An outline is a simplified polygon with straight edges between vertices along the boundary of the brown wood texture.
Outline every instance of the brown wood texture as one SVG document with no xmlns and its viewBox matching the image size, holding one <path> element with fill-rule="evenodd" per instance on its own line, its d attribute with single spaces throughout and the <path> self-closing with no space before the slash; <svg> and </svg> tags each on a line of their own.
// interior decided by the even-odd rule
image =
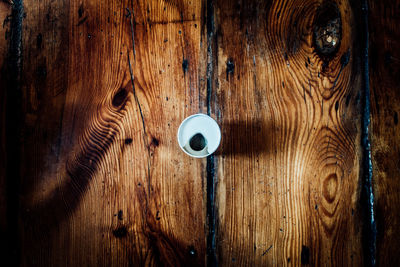
<svg viewBox="0 0 400 267">
<path fill-rule="evenodd" d="M 200 79 L 202 47 L 202 1 L 130 1 L 24 1 L 25 18 L 23 25 L 23 108 L 24 116 L 20 222 L 22 266 L 124 266 L 165 265 L 174 266 L 205 265 L 205 222 L 203 180 L 204 161 L 186 157 L 176 143 L 176 132 L 180 122 L 187 116 L 205 109 L 201 96 L 204 86 Z"/>
<path fill-rule="evenodd" d="M 5 92 L 6 83 L 5 74 L 5 70 L 7 63 L 7 54 L 9 46 L 9 31 L 10 23 L 11 5 L 6 2 L 0 2 L 0 21 L 2 24 L 0 28 L 0 236 L 5 237 L 7 230 L 7 196 L 6 165 L 6 145 L 5 108 Z M 0 256 L 2 256 L 6 249 L 6 244 L 2 239 L 0 242 Z"/>
<path fill-rule="evenodd" d="M 361 1 L 339 0 L 216 0 L 80 1 L 24 0 L 22 9 L 15 0 L 0 2 L 0 103 L 0 256 L 19 266 L 213 266 L 214 255 L 219 266 L 368 266 L 367 235 L 362 230 L 368 229 L 362 192 L 364 168 L 362 155 L 363 61 Z M 377 266 L 396 266 L 400 264 L 400 220 L 399 133 L 399 39 L 400 5 L 394 0 L 370 1 L 369 8 L 372 161 L 377 229 Z M 176 139 L 177 127 L 185 117 L 198 112 L 209 113 L 220 124 L 222 132 L 221 146 L 212 158 L 192 159 L 179 149 Z M 22 30 L 21 52 L 19 46 L 18 31 Z M 22 25 L 18 24 L 17 14 L 23 15 Z"/>
<path fill-rule="evenodd" d="M 400 146 L 399 123 L 400 105 L 400 33 L 399 29 L 400 19 L 400 5 L 399 1 L 384 0 L 386 1 L 369 1 L 370 47 L 370 76 L 371 98 L 371 131 L 373 174 L 377 231 L 377 266 L 400 266 L 400 261 L 400 174 Z"/>
<path fill-rule="evenodd" d="M 216 5 L 216 15 L 217 51 L 216 107 L 213 112 L 221 124 L 223 134 L 222 147 L 217 158 L 217 249 L 218 261 L 221 266 L 273 266 L 310 264 L 320 266 L 362 265 L 360 213 L 358 207 L 359 196 L 360 142 L 360 71 L 356 32 L 355 10 L 348 1 L 337 1 L 337 6 L 321 1 L 220 1 Z M 312 33 L 328 20 L 336 18 L 341 17 L 341 40 L 335 51 L 330 52 L 322 46 L 317 50 Z"/>
</svg>

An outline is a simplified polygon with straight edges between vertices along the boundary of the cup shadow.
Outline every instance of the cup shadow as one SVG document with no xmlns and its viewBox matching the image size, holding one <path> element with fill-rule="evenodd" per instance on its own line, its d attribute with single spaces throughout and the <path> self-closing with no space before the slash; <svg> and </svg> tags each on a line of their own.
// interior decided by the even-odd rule
<svg viewBox="0 0 400 267">
<path fill-rule="evenodd" d="M 272 134 L 273 130 L 271 125 L 261 120 L 240 121 L 226 122 L 221 124 L 221 133 L 222 135 L 220 148 L 215 153 L 215 155 L 220 156 L 234 155 L 251 156 L 268 153 L 269 149 L 268 145 L 271 141 Z"/>
</svg>

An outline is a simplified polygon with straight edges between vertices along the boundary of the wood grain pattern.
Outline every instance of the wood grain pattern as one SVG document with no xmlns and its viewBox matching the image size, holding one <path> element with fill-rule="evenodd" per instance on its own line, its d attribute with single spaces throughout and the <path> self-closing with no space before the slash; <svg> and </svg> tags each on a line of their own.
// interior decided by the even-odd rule
<svg viewBox="0 0 400 267">
<path fill-rule="evenodd" d="M 6 2 L 7 1 L 3 1 L 1 2 L 0 3 L 0 19 L 2 24 L 0 28 L 0 62 L 2 67 L 4 66 L 5 60 L 7 54 L 8 48 L 8 37 L 10 29 L 9 30 L 10 22 L 11 8 L 11 4 Z"/>
<path fill-rule="evenodd" d="M 349 1 L 324 2 L 320 1 L 222 1 L 217 1 L 216 14 L 218 52 L 217 56 L 216 107 L 213 113 L 221 124 L 223 133 L 222 147 L 218 156 L 217 191 L 218 229 L 217 234 L 218 260 L 221 266 L 271 266 L 311 264 L 329 266 L 362 265 L 360 218 L 358 210 L 359 189 L 360 107 L 359 103 L 360 81 L 354 10 Z M 328 22 L 339 18 L 341 25 L 337 28 L 341 36 L 340 43 L 331 49 L 317 48 L 313 35 L 315 30 L 328 26 Z"/>
<path fill-rule="evenodd" d="M 166 265 L 170 266 L 205 265 L 205 216 L 203 200 L 203 177 L 204 162 L 185 157 L 176 144 L 176 131 L 183 118 L 202 110 L 200 72 L 202 1 L 147 1 L 133 2 L 97 1 L 88 0 L 79 2 L 25 1 L 26 18 L 24 22 L 23 46 L 24 50 L 24 115 L 25 113 L 22 206 L 21 219 L 23 266 L 107 266 Z"/>
<path fill-rule="evenodd" d="M 238 0 L 60 1 L 43 1 L 0 1 L 0 101 L 0 256 L 19 266 L 214 266 L 214 255 L 219 266 L 275 266 L 288 265 L 359 266 L 368 265 L 370 258 L 365 247 L 367 223 L 362 213 L 366 199 L 362 195 L 363 177 L 361 119 L 363 91 L 362 64 L 368 61 L 362 53 L 363 42 L 361 1 L 335 0 Z M 399 39 L 400 5 L 395 0 L 369 1 L 371 111 L 372 127 L 371 134 L 377 226 L 377 265 L 399 266 L 400 196 L 398 128 L 399 100 Z M 208 113 L 218 121 L 222 130 L 222 143 L 215 155 L 207 159 L 192 159 L 180 151 L 176 139 L 177 128 L 185 117 L 198 112 Z"/>
<path fill-rule="evenodd" d="M 370 75 L 371 97 L 371 130 L 373 174 L 377 228 L 377 266 L 400 266 L 400 241 L 398 237 L 400 233 L 400 183 L 399 165 L 400 145 L 398 118 L 400 111 L 399 103 L 400 99 L 400 32 L 398 28 L 400 21 L 400 5 L 398 1 L 369 1 L 370 19 Z"/>
<path fill-rule="evenodd" d="M 5 128 L 6 122 L 5 116 L 6 102 L 6 76 L 7 54 L 9 46 L 10 16 L 11 12 L 11 5 L 6 2 L 0 2 L 0 22 L 2 23 L 2 27 L 0 27 L 0 236 L 6 236 L 7 228 L 7 197 L 6 162 L 6 126 Z M 3 258 L 6 254 L 6 247 L 7 249 L 6 239 L 2 238 L 0 241 L 0 256 Z"/>
</svg>

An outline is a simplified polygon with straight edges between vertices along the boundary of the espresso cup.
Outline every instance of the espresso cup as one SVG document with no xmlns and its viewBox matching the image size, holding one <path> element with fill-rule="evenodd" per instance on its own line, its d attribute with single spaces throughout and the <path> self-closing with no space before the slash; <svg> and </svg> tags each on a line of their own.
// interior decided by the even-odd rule
<svg viewBox="0 0 400 267">
<path fill-rule="evenodd" d="M 199 158 L 207 157 L 216 151 L 220 143 L 221 137 L 221 132 L 219 127 L 215 120 L 208 115 L 199 113 L 190 116 L 183 120 L 178 130 L 177 139 L 178 137 L 178 143 L 181 149 L 187 154 L 192 157 Z"/>
</svg>

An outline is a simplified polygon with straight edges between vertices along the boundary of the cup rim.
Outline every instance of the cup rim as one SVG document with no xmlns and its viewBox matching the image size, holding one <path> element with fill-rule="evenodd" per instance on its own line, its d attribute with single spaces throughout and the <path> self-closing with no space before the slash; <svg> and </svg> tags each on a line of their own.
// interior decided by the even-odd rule
<svg viewBox="0 0 400 267">
<path fill-rule="evenodd" d="M 183 152 L 191 157 L 198 158 L 204 158 L 214 153 L 218 148 L 220 144 L 221 138 L 221 133 L 220 128 L 217 122 L 210 116 L 206 114 L 202 113 L 195 113 L 197 114 L 193 114 L 185 118 L 181 123 L 178 129 L 177 134 L 177 138 L 178 144 L 181 149 Z M 207 151 L 209 152 L 205 155 L 193 155 L 187 152 L 184 148 L 185 144 L 181 144 L 180 139 L 179 137 L 182 130 L 182 125 L 184 125 L 186 121 L 198 116 L 205 117 L 208 119 L 212 119 L 210 120 L 217 125 L 220 135 L 218 140 L 216 148 L 212 151 Z"/>
</svg>

